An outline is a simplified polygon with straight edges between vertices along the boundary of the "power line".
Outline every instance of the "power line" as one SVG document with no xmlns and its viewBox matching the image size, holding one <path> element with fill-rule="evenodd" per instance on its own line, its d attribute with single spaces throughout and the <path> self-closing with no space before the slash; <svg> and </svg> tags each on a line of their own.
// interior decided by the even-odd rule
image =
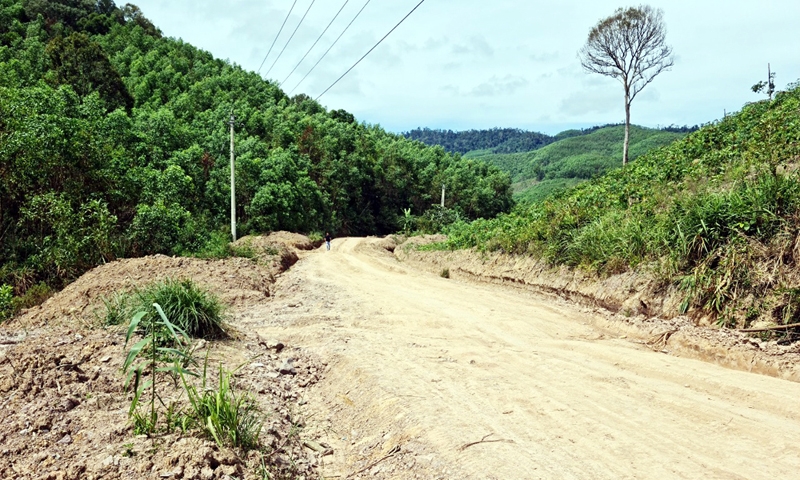
<svg viewBox="0 0 800 480">
<path fill-rule="evenodd" d="M 259 73 L 269 55 L 285 25 L 289 18 L 293 10 L 293 9 L 297 2 L 297 0 L 295 0 L 287 15 L 284 21 L 269 50 L 267 54 L 262 61 L 257 73 Z"/>
<path fill-rule="evenodd" d="M 361 62 L 365 58 L 397 28 L 420 6 L 424 3 L 425 0 L 421 0 L 409 13 L 382 38 L 366 53 L 351 67 L 341 76 L 315 99 L 317 101 L 343 78 Z"/>
<path fill-rule="evenodd" d="M 270 68 L 264 76 L 268 76 L 270 72 L 280 58 L 291 41 L 306 17 L 311 8 L 314 4 L 316 0 L 312 0 L 311 3 L 303 16 L 292 34 L 275 60 Z"/>
<path fill-rule="evenodd" d="M 342 37 L 359 16 L 370 2 L 372 0 L 367 0 L 366 2 L 359 11 L 333 43 L 320 58 L 315 64 L 289 93 L 290 96 L 317 66 L 319 64 Z"/>
<path fill-rule="evenodd" d="M 301 64 L 313 49 L 342 11 L 350 0 L 345 0 L 343 5 L 313 44 L 306 53 L 301 59 L 298 63 L 281 83 L 281 85 L 286 82 Z"/>
</svg>

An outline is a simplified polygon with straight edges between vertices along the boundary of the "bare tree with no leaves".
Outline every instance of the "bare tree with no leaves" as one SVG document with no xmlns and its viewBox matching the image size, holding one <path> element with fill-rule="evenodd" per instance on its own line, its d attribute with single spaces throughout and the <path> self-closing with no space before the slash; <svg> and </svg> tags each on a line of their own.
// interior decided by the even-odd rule
<svg viewBox="0 0 800 480">
<path fill-rule="evenodd" d="M 637 7 L 620 8 L 611 16 L 599 22 L 590 32 L 586 43 L 579 53 L 581 64 L 586 71 L 616 78 L 623 84 L 625 96 L 625 134 L 623 152 L 623 165 L 627 164 L 630 132 L 630 105 L 637 94 L 659 74 L 673 66 L 672 48 L 665 43 L 666 33 L 662 10 L 645 5 Z"/>
</svg>

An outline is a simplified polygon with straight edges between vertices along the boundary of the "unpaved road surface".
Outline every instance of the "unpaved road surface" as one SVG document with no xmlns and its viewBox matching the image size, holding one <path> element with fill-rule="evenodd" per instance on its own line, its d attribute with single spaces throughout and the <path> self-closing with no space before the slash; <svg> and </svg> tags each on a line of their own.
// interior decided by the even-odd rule
<svg viewBox="0 0 800 480">
<path fill-rule="evenodd" d="M 274 301 L 242 311 L 236 320 L 241 327 L 322 352 L 331 364 L 325 381 L 309 389 L 304 413 L 316 427 L 316 435 L 336 450 L 322 470 L 325 477 L 401 478 L 586 479 L 660 478 L 767 479 L 800 478 L 800 384 L 655 352 L 593 325 L 593 313 L 552 299 L 494 285 L 462 283 L 407 268 L 390 253 L 379 248 L 377 239 L 335 239 L 332 252 L 322 248 L 307 254 L 278 281 Z"/>
</svg>

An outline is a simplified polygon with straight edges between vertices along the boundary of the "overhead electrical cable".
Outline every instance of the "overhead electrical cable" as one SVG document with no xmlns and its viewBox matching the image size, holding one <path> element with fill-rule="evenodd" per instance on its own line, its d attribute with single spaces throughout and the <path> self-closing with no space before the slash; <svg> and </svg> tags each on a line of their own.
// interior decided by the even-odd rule
<svg viewBox="0 0 800 480">
<path fill-rule="evenodd" d="M 275 60 L 270 68 L 264 76 L 268 76 L 270 72 L 282 55 L 286 49 L 306 17 L 316 0 L 312 0 L 308 8 L 295 29 L 292 34 Z"/>
<path fill-rule="evenodd" d="M 295 0 L 287 15 L 282 25 L 271 46 L 263 60 L 257 72 L 260 73 L 260 71 L 272 50 L 280 35 L 293 10 L 293 9 L 297 2 L 297 0 Z"/>
<path fill-rule="evenodd" d="M 342 37 L 363 11 L 370 2 L 372 0 L 367 0 L 364 5 L 346 27 L 333 43 L 320 58 L 315 64 L 298 83 L 292 90 L 289 94 L 290 95 L 297 89 L 308 76 L 319 64 Z"/>
<path fill-rule="evenodd" d="M 302 63 L 309 54 L 324 35 L 339 15 L 343 10 L 349 1 L 350 0 L 346 0 L 342 6 L 333 18 L 320 35 L 301 59 L 298 63 L 281 83 L 281 85 L 286 82 Z"/>
<path fill-rule="evenodd" d="M 352 70 L 378 46 L 397 28 L 420 6 L 424 3 L 425 0 L 421 0 L 409 13 L 382 38 L 366 53 L 352 66 L 315 99 L 318 100 L 334 86 Z"/>
</svg>

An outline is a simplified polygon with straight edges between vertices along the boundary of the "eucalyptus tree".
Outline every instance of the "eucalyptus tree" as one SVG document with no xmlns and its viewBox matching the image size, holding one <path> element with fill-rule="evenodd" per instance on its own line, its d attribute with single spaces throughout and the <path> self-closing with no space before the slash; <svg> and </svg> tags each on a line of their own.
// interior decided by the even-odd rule
<svg viewBox="0 0 800 480">
<path fill-rule="evenodd" d="M 625 114 L 625 132 L 623 154 L 623 165 L 627 164 L 630 130 L 630 106 L 637 94 L 659 74 L 673 66 L 674 60 L 671 47 L 666 44 L 666 28 L 663 18 L 663 11 L 647 5 L 617 9 L 613 15 L 598 22 L 590 32 L 586 43 L 578 53 L 582 66 L 587 72 L 596 73 L 617 79 L 622 83 L 624 90 Z"/>
</svg>

